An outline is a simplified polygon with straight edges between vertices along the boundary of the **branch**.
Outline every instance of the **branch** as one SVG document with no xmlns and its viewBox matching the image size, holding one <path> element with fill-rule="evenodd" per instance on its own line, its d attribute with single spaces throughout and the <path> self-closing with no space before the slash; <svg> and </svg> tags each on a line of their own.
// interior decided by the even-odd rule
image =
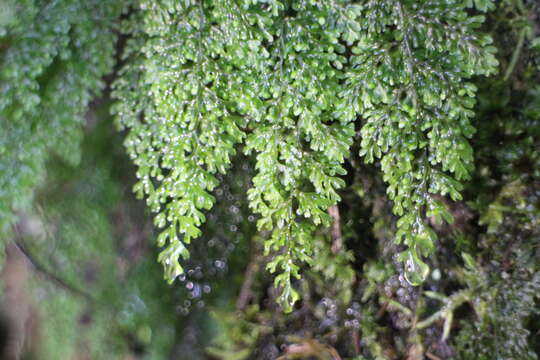
<svg viewBox="0 0 540 360">
<path fill-rule="evenodd" d="M 253 295 L 252 286 L 255 277 L 259 270 L 263 257 L 260 255 L 255 255 L 251 261 L 248 265 L 244 274 L 244 281 L 240 290 L 236 305 L 236 309 L 242 311 L 246 308 Z"/>
<path fill-rule="evenodd" d="M 427 357 L 431 360 L 442 360 L 441 358 L 435 355 L 428 351 L 425 353 L 426 357 Z"/>
<path fill-rule="evenodd" d="M 91 303 L 95 302 L 94 298 L 88 293 L 68 283 L 68 282 L 47 270 L 42 264 L 38 262 L 24 244 L 21 238 L 17 229 L 16 228 L 15 234 L 16 232 L 18 240 L 14 240 L 13 243 L 17 248 L 24 256 L 32 266 L 36 272 L 40 274 L 49 281 L 73 294 L 81 297 Z"/>
<path fill-rule="evenodd" d="M 505 74 L 503 78 L 503 81 L 507 81 L 510 77 L 514 70 L 520 56 L 523 47 L 526 34 L 527 30 L 524 27 L 520 32 L 517 45 L 512 55 L 511 60 L 506 70 Z"/>
<path fill-rule="evenodd" d="M 459 291 L 448 298 L 444 301 L 446 302 L 441 309 L 430 316 L 426 319 L 417 323 L 416 326 L 417 329 L 422 329 L 427 327 L 431 325 L 440 319 L 445 319 L 442 339 L 444 340 L 448 337 L 450 330 L 453 317 L 453 311 L 464 303 L 470 301 L 472 294 L 472 290 L 467 290 Z"/>
<path fill-rule="evenodd" d="M 328 208 L 328 213 L 331 217 L 333 221 L 332 224 L 331 229 L 332 243 L 331 250 L 333 254 L 337 254 L 341 250 L 343 243 L 342 239 L 342 235 L 340 223 L 340 215 L 339 210 L 337 205 L 333 205 Z"/>
</svg>

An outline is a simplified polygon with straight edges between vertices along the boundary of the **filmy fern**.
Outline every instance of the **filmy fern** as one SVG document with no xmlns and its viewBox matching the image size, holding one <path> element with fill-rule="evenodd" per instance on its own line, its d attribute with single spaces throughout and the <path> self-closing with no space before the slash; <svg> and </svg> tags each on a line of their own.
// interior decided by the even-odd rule
<svg viewBox="0 0 540 360">
<path fill-rule="evenodd" d="M 165 228 L 159 237 L 159 243 L 168 247 L 159 255 L 171 280 L 183 271 L 177 259 L 189 255 L 184 245 L 200 234 L 199 227 L 205 218 L 201 210 L 210 208 L 215 200 L 209 193 L 216 185 L 215 172 L 225 172 L 235 151 L 235 145 L 246 139 L 245 152 L 257 152 L 257 174 L 248 195 L 253 209 L 260 214 L 259 228 L 272 231 L 266 250 L 279 252 L 269 266 L 271 271 L 281 270 L 275 283 L 283 288 L 284 303 L 296 300 L 297 296 L 291 286 L 291 276 L 299 277 L 297 260 L 309 261 L 311 250 L 310 236 L 314 225 L 330 223 L 325 209 L 339 199 L 336 189 L 344 183 L 336 175 L 345 173 L 341 165 L 347 153 L 354 131 L 350 120 L 337 121 L 333 115 L 341 74 L 333 65 L 344 63 L 343 46 L 338 44 L 339 31 L 323 31 L 322 5 L 317 4 L 288 9 L 277 1 L 267 5 L 218 1 L 214 2 L 190 2 L 180 5 L 140 2 L 146 32 L 134 38 L 133 47 L 140 46 L 142 59 L 131 62 L 125 70 L 137 82 L 131 83 L 122 79 L 117 82 L 117 94 L 122 100 L 116 108 L 121 126 L 131 128 L 126 144 L 139 167 L 136 191 L 148 195 L 149 206 L 157 213 L 156 224 Z M 303 16 L 283 17 L 284 11 L 294 11 Z"/>
<path fill-rule="evenodd" d="M 452 217 L 436 194 L 449 196 L 454 200 L 460 200 L 461 181 L 466 180 L 473 166 L 473 152 L 467 141 L 475 132 L 471 123 L 476 87 L 467 80 L 476 75 L 491 75 L 496 69 L 497 63 L 491 38 L 478 32 L 483 16 L 467 16 L 466 3 L 460 1 L 368 1 L 356 8 L 362 36 L 352 49 L 351 71 L 347 73 L 348 95 L 356 96 L 361 114 L 366 120 L 362 130 L 361 153 L 369 163 L 380 157 L 384 179 L 388 184 L 387 194 L 394 203 L 394 213 L 400 217 L 397 224 L 396 242 L 404 242 L 408 249 L 400 255 L 406 263 L 406 276 L 412 284 L 421 284 L 429 269 L 420 257 L 432 254 L 436 235 L 425 219 L 432 217 L 438 224 L 443 221 L 452 222 Z"/>
<path fill-rule="evenodd" d="M 125 31 L 131 36 L 125 56 L 128 61 L 116 83 L 115 95 L 119 100 L 115 109 L 120 127 L 129 129 L 126 146 L 138 168 L 136 193 L 147 196 L 147 203 L 156 214 L 155 223 L 163 229 L 157 241 L 165 248 L 158 259 L 165 265 L 167 279 L 172 280 L 183 271 L 177 258 L 190 256 L 185 245 L 200 235 L 199 226 L 206 220 L 203 211 L 211 208 L 215 201 L 211 193 L 217 184 L 215 174 L 225 172 L 241 143 L 246 154 L 255 153 L 257 173 L 247 194 L 252 208 L 259 216 L 258 229 L 270 231 L 265 250 L 274 254 L 268 266 L 271 272 L 279 271 L 275 281 L 282 290 L 282 303 L 289 304 L 298 299 L 290 279 L 299 276 L 299 262 L 311 262 L 312 234 L 316 226 L 330 224 L 327 208 L 338 202 L 345 172 L 343 165 L 355 136 L 354 121 L 363 120 L 361 152 L 369 163 L 378 157 L 398 219 L 397 240 L 408 247 L 402 255 L 407 264 L 409 282 L 420 283 L 428 270 L 421 258 L 432 253 L 435 237 L 425 218 L 451 221 L 451 216 L 434 193 L 460 200 L 461 181 L 466 179 L 472 166 L 472 151 L 466 139 L 471 137 L 475 87 L 467 81 L 473 76 L 493 74 L 497 64 L 490 38 L 479 31 L 483 16 L 470 16 L 464 1 L 367 1 L 359 4 L 346 1 L 218 1 L 140 1 Z M 480 7 L 489 8 L 489 1 Z"/>
</svg>

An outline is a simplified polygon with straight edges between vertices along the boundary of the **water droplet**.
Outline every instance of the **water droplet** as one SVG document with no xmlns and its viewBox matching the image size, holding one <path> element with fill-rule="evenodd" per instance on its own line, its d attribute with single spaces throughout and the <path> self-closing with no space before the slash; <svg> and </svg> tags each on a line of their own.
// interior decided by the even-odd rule
<svg viewBox="0 0 540 360">
<path fill-rule="evenodd" d="M 405 278 L 408 283 L 413 286 L 418 286 L 422 284 L 425 280 L 429 272 L 429 266 L 421 260 L 419 258 L 413 250 L 408 251 L 408 258 L 405 264 Z"/>
</svg>

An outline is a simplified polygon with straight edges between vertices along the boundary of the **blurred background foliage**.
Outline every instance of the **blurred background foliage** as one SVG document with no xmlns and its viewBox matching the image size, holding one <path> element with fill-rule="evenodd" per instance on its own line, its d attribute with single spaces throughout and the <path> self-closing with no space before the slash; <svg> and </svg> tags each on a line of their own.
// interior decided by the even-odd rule
<svg viewBox="0 0 540 360">
<path fill-rule="evenodd" d="M 475 81 L 479 89 L 473 146 L 476 168 L 472 180 L 465 184 L 464 200 L 448 204 L 455 219 L 453 225 L 432 224 L 439 237 L 435 255 L 430 259 L 431 271 L 423 286 L 413 287 L 403 277 L 403 264 L 394 256 L 402 249 L 393 242 L 396 224 L 378 168 L 353 155 L 346 164 L 348 173 L 337 212 L 341 220 L 330 229 L 319 230 L 314 239 L 314 267 L 303 269 L 303 277 L 294 283 L 303 298 L 288 315 L 275 302 L 279 295 L 264 268 L 269 259 L 262 251 L 264 234 L 258 233 L 246 197 L 253 169 L 253 159 L 239 156 L 214 193 L 217 200 L 203 228 L 202 237 L 190 245 L 191 258 L 184 265 L 186 273 L 170 286 L 163 279 L 163 269 L 156 261 L 155 232 L 146 207 L 131 194 L 136 174 L 122 146 L 124 134 L 115 132 L 110 114 L 109 78 L 98 70 L 95 76 L 106 89 L 89 104 L 89 111 L 82 115 L 83 132 L 80 159 L 43 154 L 52 146 L 43 138 L 31 140 L 42 145 L 33 156 L 46 168 L 46 176 L 40 180 L 30 171 L 24 180 L 39 186 L 29 205 L 19 210 L 17 223 L 11 228 L 1 278 L 0 359 L 263 359 L 440 360 L 537 359 L 540 351 L 540 4 L 535 0 L 509 0 L 495 2 L 497 9 L 487 14 L 486 30 L 493 34 L 500 64 L 499 75 Z M 32 17 L 33 1 L 3 1 L 0 5 L 0 52 L 5 51 L 14 37 Z M 46 136 L 62 137 L 53 126 Z M 70 88 L 60 90 L 66 98 L 72 96 Z M 109 39 L 119 48 L 125 40 Z"/>
</svg>

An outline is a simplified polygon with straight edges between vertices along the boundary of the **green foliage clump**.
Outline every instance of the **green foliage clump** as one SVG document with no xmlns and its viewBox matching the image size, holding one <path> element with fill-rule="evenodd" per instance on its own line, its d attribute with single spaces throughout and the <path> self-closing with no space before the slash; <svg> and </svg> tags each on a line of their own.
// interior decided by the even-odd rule
<svg viewBox="0 0 540 360">
<path fill-rule="evenodd" d="M 514 260 L 523 263 L 512 273 L 504 272 L 500 273 L 494 272 L 487 274 L 485 269 L 471 268 L 466 275 L 467 284 L 474 289 L 473 295 L 470 300 L 478 317 L 478 321 L 465 323 L 456 339 L 456 345 L 459 350 L 458 359 L 469 360 L 475 359 L 482 360 L 492 359 L 494 353 L 501 359 L 520 359 L 534 360 L 539 357 L 529 345 L 529 337 L 534 336 L 526 327 L 526 321 L 533 315 L 538 314 L 538 309 L 535 310 L 535 302 L 540 296 L 540 272 L 532 267 L 531 259 L 527 257 L 525 252 L 515 249 Z"/>
<path fill-rule="evenodd" d="M 268 251 L 281 251 L 269 265 L 271 271 L 280 270 L 275 283 L 282 287 L 285 303 L 298 298 L 290 284 L 291 276 L 299 277 L 297 260 L 310 261 L 312 225 L 329 224 L 326 208 L 340 199 L 335 190 L 344 184 L 336 175 L 345 173 L 341 165 L 347 153 L 354 131 L 350 120 L 335 118 L 333 107 L 338 101 L 339 73 L 335 66 L 342 68 L 344 47 L 337 43 L 341 30 L 322 31 L 327 19 L 333 25 L 336 19 L 322 17 L 322 4 L 302 5 L 289 9 L 277 2 L 267 5 L 219 1 L 180 5 L 139 3 L 144 30 L 137 30 L 128 48 L 128 54 L 142 53 L 136 60 L 132 59 L 124 70 L 126 76 L 117 81 L 115 94 L 120 100 L 115 109 L 121 127 L 131 129 L 125 144 L 138 167 L 139 183 L 135 186 L 139 195 L 146 194 L 152 211 L 159 213 L 155 220 L 158 227 L 166 227 L 157 240 L 162 247 L 168 244 L 159 259 L 166 266 L 166 276 L 171 280 L 183 272 L 177 257 L 188 257 L 184 244 L 201 235 L 199 227 L 206 220 L 202 210 L 211 208 L 216 199 L 209 193 L 217 186 L 216 173 L 224 173 L 229 166 L 237 144 L 245 141 L 245 153 L 257 152 L 257 172 L 249 195 L 251 207 L 262 216 L 257 225 L 262 230 L 271 230 L 272 234 L 266 245 Z M 302 16 L 284 18 L 285 11 L 294 11 Z"/>
<path fill-rule="evenodd" d="M 88 105 L 104 86 L 103 76 L 111 71 L 115 61 L 115 24 L 123 6 L 123 2 L 113 1 L 57 1 L 46 4 L 29 0 L 2 2 L 2 18 L 7 18 L 0 24 L 0 120 L 2 128 L 0 136 L 0 233 L 6 234 L 16 218 L 16 213 L 29 205 L 33 190 L 44 176 L 44 167 L 48 152 L 52 151 L 74 164 L 80 159 L 79 145 L 82 135 L 81 128 Z"/>
<path fill-rule="evenodd" d="M 454 200 L 461 200 L 462 181 L 468 179 L 473 165 L 472 149 L 467 140 L 475 132 L 470 120 L 474 115 L 476 86 L 468 80 L 473 76 L 494 74 L 497 66 L 491 36 L 477 32 L 483 21 L 483 16 L 469 16 L 462 1 L 441 1 L 422 7 L 415 1 L 400 1 L 378 2 L 374 1 L 358 7 L 361 35 L 353 49 L 352 70 L 347 80 L 352 86 L 351 92 L 356 95 L 360 112 L 366 121 L 362 129 L 361 153 L 368 162 L 381 157 L 381 167 L 385 181 L 389 184 L 387 194 L 394 202 L 393 212 L 400 217 L 397 226 L 396 241 L 407 245 L 407 250 L 401 255 L 406 264 L 407 278 L 414 284 L 420 284 L 428 273 L 428 266 L 420 259 L 433 253 L 436 235 L 425 219 L 432 216 L 437 223 L 452 222 L 452 216 L 435 194 L 448 195 Z"/>
<path fill-rule="evenodd" d="M 165 228 L 158 237 L 158 244 L 167 248 L 158 256 L 166 270 L 166 276 L 170 281 L 184 272 L 178 261 L 179 256 L 187 258 L 188 252 L 184 244 L 201 235 L 200 226 L 206 219 L 201 210 L 210 209 L 216 200 L 210 193 L 218 184 L 216 173 L 223 173 L 230 164 L 230 157 L 235 154 L 234 146 L 244 136 L 240 129 L 242 119 L 225 106 L 226 99 L 222 99 L 217 96 L 235 86 L 243 78 L 234 79 L 234 74 L 227 78 L 223 78 L 227 66 L 233 66 L 225 59 L 224 46 L 225 34 L 216 34 L 211 15 L 206 15 L 202 6 L 165 4 L 144 1 L 138 4 L 142 12 L 132 21 L 143 22 L 144 27 L 136 30 L 127 47 L 126 55 L 132 59 L 122 71 L 123 75 L 116 83 L 116 96 L 121 99 L 115 109 L 121 127 L 130 129 L 125 143 L 130 154 L 138 167 L 137 176 L 140 180 L 134 188 L 138 195 L 148 194 L 148 204 L 153 212 L 159 212 L 154 221 L 159 228 Z M 221 62 L 211 61 L 218 56 Z M 223 13 L 216 8 L 216 14 Z"/>
<path fill-rule="evenodd" d="M 405 244 L 408 250 L 401 255 L 407 265 L 409 281 L 419 284 L 429 269 L 420 257 L 433 253 L 435 234 L 425 220 L 433 215 L 439 222 L 452 219 L 442 202 L 431 194 L 449 195 L 455 200 L 462 198 L 459 192 L 472 167 L 472 151 L 466 139 L 471 137 L 475 86 L 467 80 L 473 76 L 494 74 L 497 63 L 490 37 L 478 31 L 484 17 L 468 15 L 465 2 L 434 2 L 429 9 L 418 7 L 414 1 L 391 1 L 354 4 L 346 1 L 274 2 L 238 2 L 220 1 L 177 4 L 142 1 L 125 31 L 131 35 L 125 55 L 129 60 L 116 83 L 115 95 L 119 100 L 115 108 L 120 127 L 130 129 L 125 144 L 138 169 L 139 181 L 134 190 L 141 196 L 146 195 L 149 206 L 157 215 L 154 223 L 163 230 L 157 242 L 165 248 L 159 257 L 170 281 L 184 272 L 177 258 L 190 256 L 185 245 L 201 234 L 200 227 L 216 199 L 210 194 L 217 184 L 215 173 L 225 173 L 240 143 L 247 154 L 255 153 L 256 171 L 249 194 L 250 206 L 259 215 L 258 228 L 271 232 L 265 244 L 266 252 L 274 255 L 267 268 L 278 273 L 275 284 L 282 289 L 282 304 L 293 303 L 299 298 L 290 281 L 299 277 L 299 262 L 312 263 L 312 235 L 317 225 L 329 226 L 331 220 L 326 210 L 340 200 L 337 190 L 346 185 L 339 176 L 347 174 L 343 165 L 355 136 L 354 122 L 359 114 L 367 121 L 362 130 L 362 153 L 369 163 L 379 156 L 395 214 L 400 216 L 396 240 Z"/>
</svg>

